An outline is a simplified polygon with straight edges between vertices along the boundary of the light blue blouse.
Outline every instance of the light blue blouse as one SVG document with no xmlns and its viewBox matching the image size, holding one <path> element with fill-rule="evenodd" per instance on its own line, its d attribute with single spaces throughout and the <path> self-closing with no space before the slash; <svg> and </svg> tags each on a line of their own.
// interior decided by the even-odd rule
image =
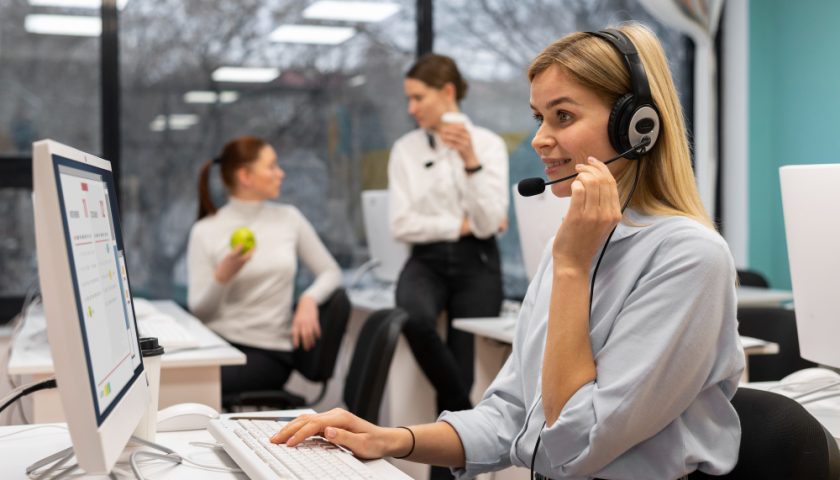
<svg viewBox="0 0 840 480">
<path fill-rule="evenodd" d="M 581 387 L 568 401 L 555 424 L 542 429 L 545 420 L 541 400 L 541 373 L 552 281 L 550 242 L 521 307 L 512 353 L 480 403 L 473 410 L 443 413 L 439 418 L 456 428 L 466 452 L 466 466 L 454 471 L 461 479 L 514 465 L 528 468 L 538 434 L 542 436 L 534 470 L 551 478 L 675 479 L 697 469 L 713 475 L 729 472 L 736 464 L 741 432 L 737 415 L 730 402 L 744 367 L 744 356 L 737 332 L 735 266 L 726 242 L 715 232 L 684 216 L 643 216 L 629 209 L 614 233 L 596 277 L 589 332 L 597 371 L 597 379 Z"/>
</svg>

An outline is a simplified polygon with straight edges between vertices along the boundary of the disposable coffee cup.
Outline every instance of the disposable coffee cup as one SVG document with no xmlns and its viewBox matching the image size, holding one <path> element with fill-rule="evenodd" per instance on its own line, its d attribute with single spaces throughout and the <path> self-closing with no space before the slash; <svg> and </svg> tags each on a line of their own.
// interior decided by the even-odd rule
<svg viewBox="0 0 840 480">
<path fill-rule="evenodd" d="M 466 123 L 468 118 L 465 114 L 458 112 L 445 112 L 441 117 L 441 121 L 445 123 Z"/>
<path fill-rule="evenodd" d="M 151 398 L 146 411 L 135 431 L 133 435 L 150 442 L 155 441 L 158 408 L 159 402 L 160 370 L 160 366 L 161 356 L 164 352 L 164 348 L 158 343 L 158 339 L 153 337 L 146 337 L 139 340 L 144 367 L 146 374 Z"/>
</svg>

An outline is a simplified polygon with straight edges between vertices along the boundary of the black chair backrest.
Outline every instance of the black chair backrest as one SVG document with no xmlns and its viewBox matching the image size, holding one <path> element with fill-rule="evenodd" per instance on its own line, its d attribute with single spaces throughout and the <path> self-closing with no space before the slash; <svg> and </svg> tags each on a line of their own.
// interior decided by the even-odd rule
<svg viewBox="0 0 840 480">
<path fill-rule="evenodd" d="M 396 346 L 404 324 L 408 318 L 407 313 L 398 308 L 375 311 L 367 320 L 360 331 L 349 370 L 346 377 L 343 398 L 348 410 L 358 416 L 373 423 L 377 423 L 385 385 Z"/>
<path fill-rule="evenodd" d="M 738 312 L 739 334 L 777 343 L 779 347 L 779 353 L 774 355 L 752 355 L 748 356 L 750 381 L 762 381 L 779 380 L 789 374 L 804 368 L 816 366 L 816 364 L 801 358 L 796 327 L 795 311 L 779 307 L 739 307 Z"/>
<path fill-rule="evenodd" d="M 740 387 L 731 401 L 741 420 L 742 436 L 737 465 L 733 471 L 726 475 L 717 477 L 707 477 L 692 474 L 689 478 L 742 479 L 762 479 L 766 480 L 785 479 L 834 480 L 840 478 L 840 451 L 834 438 L 819 422 L 796 401 L 776 393 Z"/>
<path fill-rule="evenodd" d="M 741 286 L 748 286 L 764 288 L 769 288 L 769 283 L 761 273 L 753 270 L 737 270 L 738 281 Z"/>
<path fill-rule="evenodd" d="M 321 330 L 321 336 L 312 349 L 305 351 L 301 348 L 294 350 L 293 355 L 295 369 L 310 381 L 317 382 L 324 382 L 330 379 L 333 374 L 338 354 L 346 329 L 351 310 L 351 305 L 348 297 L 344 289 L 338 288 L 328 300 L 319 306 L 319 319 Z"/>
</svg>

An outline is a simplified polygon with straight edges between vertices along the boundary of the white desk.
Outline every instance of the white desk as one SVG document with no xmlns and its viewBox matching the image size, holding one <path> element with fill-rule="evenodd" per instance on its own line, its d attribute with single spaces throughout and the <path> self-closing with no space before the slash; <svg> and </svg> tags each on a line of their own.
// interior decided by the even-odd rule
<svg viewBox="0 0 840 480">
<path fill-rule="evenodd" d="M 489 317 L 485 318 L 456 319 L 453 323 L 453 328 L 472 333 L 481 339 L 488 339 L 508 345 L 512 344 L 516 322 L 516 318 L 508 317 Z M 498 360 L 498 347 L 483 341 L 478 341 L 476 345 L 476 386 L 481 389 L 486 389 L 489 384 L 479 384 L 478 377 L 480 376 L 484 379 L 488 377 L 492 381 L 505 359 Z M 778 344 L 751 337 L 741 336 L 741 341 L 746 355 L 776 354 L 780 351 Z M 742 382 L 748 381 L 748 371 L 745 366 Z M 510 349 L 502 350 L 505 356 L 510 353 Z"/>
<path fill-rule="evenodd" d="M 0 427 L 0 452 L 3 452 L 0 464 L 0 478 L 7 480 L 27 478 L 25 472 L 26 467 L 46 456 L 71 445 L 69 434 L 63 424 L 42 424 Z M 156 442 L 174 450 L 179 454 L 204 464 L 232 467 L 237 466 L 223 450 L 190 445 L 190 442 L 217 442 L 205 429 L 192 431 L 157 433 Z M 184 465 L 178 465 L 162 461 L 144 461 L 140 463 L 142 472 L 147 478 L 164 479 L 247 479 L 244 474 L 210 471 Z M 385 460 L 376 460 L 365 463 L 382 479 L 411 480 L 404 474 Z M 126 459 L 125 463 L 118 463 L 117 468 L 130 473 L 130 467 Z M 260 415 L 275 416 L 283 412 L 259 412 Z M 123 476 L 118 475 L 118 478 L 135 478 Z M 34 427 L 40 427 L 30 431 Z"/>
<path fill-rule="evenodd" d="M 221 411 L 221 365 L 245 365 L 246 356 L 233 347 L 172 301 L 152 301 L 158 310 L 171 316 L 201 343 L 199 348 L 164 354 L 161 361 L 160 408 L 183 402 L 200 402 Z M 43 323 L 27 321 L 20 333 L 18 338 L 26 338 L 28 346 L 17 341 L 13 348 L 8 367 L 9 375 L 31 375 L 35 381 L 45 378 L 54 372 L 52 360 Z M 34 423 L 42 423 L 63 421 L 64 417 L 57 389 L 38 392 L 32 395 Z M 30 341 L 40 336 L 42 341 Z"/>
<path fill-rule="evenodd" d="M 805 403 L 801 405 L 824 426 L 834 438 L 840 447 L 840 399 L 835 397 L 817 401 Z M 776 391 L 775 393 L 785 394 L 774 389 L 780 383 L 776 381 L 768 381 L 764 382 L 754 382 L 741 385 L 742 387 Z"/>
<path fill-rule="evenodd" d="M 352 304 L 355 308 L 370 312 L 372 312 L 380 309 L 391 308 L 395 307 L 395 289 L 394 285 L 382 285 L 378 286 L 365 288 L 352 288 L 347 290 L 348 296 Z"/>
<path fill-rule="evenodd" d="M 792 291 L 743 286 L 737 288 L 737 306 L 742 307 L 758 307 L 777 306 L 793 300 L 793 295 Z M 394 288 L 378 288 L 352 289 L 348 290 L 348 294 L 354 306 L 371 311 L 384 308 L 392 308 L 394 304 Z"/>
<path fill-rule="evenodd" d="M 774 307 L 793 300 L 793 295 L 792 291 L 786 290 L 781 290 L 769 289 L 754 287 L 742 286 L 737 288 L 738 307 Z"/>
<path fill-rule="evenodd" d="M 478 336 L 491 339 L 512 345 L 517 318 L 508 317 L 483 317 L 481 318 L 457 319 L 453 322 L 454 328 L 471 333 Z M 778 344 L 751 337 L 741 336 L 741 340 L 745 351 L 749 354 L 774 354 L 778 353 Z"/>
</svg>

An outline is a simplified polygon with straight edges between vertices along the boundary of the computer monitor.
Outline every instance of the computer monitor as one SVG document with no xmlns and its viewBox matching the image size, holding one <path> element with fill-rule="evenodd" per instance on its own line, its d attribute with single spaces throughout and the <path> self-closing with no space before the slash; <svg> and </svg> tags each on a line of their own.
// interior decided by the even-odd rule
<svg viewBox="0 0 840 480">
<path fill-rule="evenodd" d="M 51 140 L 35 142 L 33 150 L 33 199 L 38 267 L 49 341 L 61 402 L 79 466 L 89 474 L 106 474 L 112 468 L 146 410 L 150 396 L 140 352 L 130 292 L 114 182 L 109 162 Z"/>
<path fill-rule="evenodd" d="M 395 283 L 410 253 L 408 245 L 393 238 L 390 231 L 388 206 L 389 202 L 388 190 L 368 190 L 362 192 L 362 204 L 365 229 L 371 260 L 375 262 L 372 268 L 377 279 L 387 283 Z"/>
<path fill-rule="evenodd" d="M 787 166 L 780 168 L 782 202 L 798 335 L 801 354 L 803 358 L 828 366 L 840 367 L 840 247 L 840 164 Z"/>
<path fill-rule="evenodd" d="M 515 183 L 512 187 L 512 193 L 522 255 L 528 280 L 530 282 L 538 269 L 540 260 L 549 240 L 556 234 L 559 227 L 568 210 L 570 203 L 570 197 L 556 197 L 548 187 L 542 194 L 529 197 L 524 197 L 518 193 Z"/>
</svg>

